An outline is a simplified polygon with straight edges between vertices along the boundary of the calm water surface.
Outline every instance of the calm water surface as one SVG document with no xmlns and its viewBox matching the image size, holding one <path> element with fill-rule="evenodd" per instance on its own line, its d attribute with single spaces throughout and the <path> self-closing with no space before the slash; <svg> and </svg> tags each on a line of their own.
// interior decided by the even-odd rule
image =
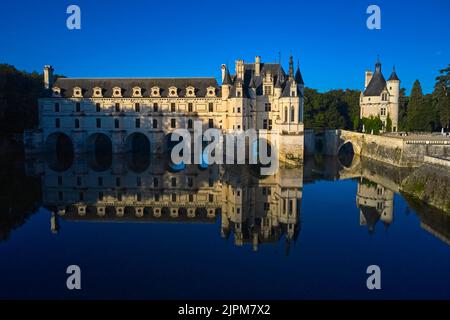
<svg viewBox="0 0 450 320">
<path fill-rule="evenodd" d="M 405 298 L 450 298 L 450 218 L 405 198 L 396 190 L 403 173 L 396 169 L 355 159 L 347 169 L 334 159 L 315 158 L 307 160 L 302 168 L 279 170 L 276 176 L 260 177 L 257 170 L 243 167 L 171 168 L 162 160 L 143 161 L 131 155 L 102 159 L 76 158 L 66 162 L 56 159 L 35 159 L 3 165 L 0 231 L 0 298 L 127 298 L 174 299 L 206 298 L 293 299 L 365 298 L 372 299 Z M 79 265 L 82 272 L 82 291 L 66 290 L 66 267 L 73 264 Z M 370 292 L 366 287 L 366 267 L 373 264 L 380 265 L 382 290 Z"/>
</svg>

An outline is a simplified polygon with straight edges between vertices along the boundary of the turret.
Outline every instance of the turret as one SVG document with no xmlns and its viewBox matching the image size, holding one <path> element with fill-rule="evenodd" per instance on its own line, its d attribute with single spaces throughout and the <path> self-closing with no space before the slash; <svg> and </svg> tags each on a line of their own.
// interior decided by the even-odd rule
<svg viewBox="0 0 450 320">
<path fill-rule="evenodd" d="M 228 68 L 224 65 L 222 65 L 222 73 L 224 76 L 223 75 L 222 86 L 222 99 L 227 99 L 229 98 L 232 81 L 231 78 Z"/>
<path fill-rule="evenodd" d="M 389 100 L 391 106 L 390 111 L 391 111 L 389 115 L 392 121 L 392 131 L 398 131 L 398 123 L 399 105 L 400 85 L 400 81 L 396 73 L 395 68 L 393 66 L 393 70 L 389 78 L 386 82 L 387 88 L 389 92 L 390 95 Z"/>
<path fill-rule="evenodd" d="M 295 75 L 295 81 L 298 87 L 299 92 L 300 92 L 302 96 L 304 92 L 304 83 L 300 70 L 299 66 L 299 62 L 298 61 L 297 69 Z"/>
</svg>

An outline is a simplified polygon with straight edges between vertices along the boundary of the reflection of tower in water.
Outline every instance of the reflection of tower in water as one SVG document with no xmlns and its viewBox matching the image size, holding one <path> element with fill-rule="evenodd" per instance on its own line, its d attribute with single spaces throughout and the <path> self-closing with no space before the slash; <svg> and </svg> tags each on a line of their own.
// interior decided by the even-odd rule
<svg viewBox="0 0 450 320">
<path fill-rule="evenodd" d="M 382 222 L 386 228 L 393 222 L 393 204 L 394 192 L 379 184 L 373 182 L 363 177 L 358 182 L 357 194 L 356 198 L 357 206 L 360 210 L 360 226 L 367 226 L 370 234 L 372 234 L 375 230 L 375 226 L 379 220 Z"/>
</svg>

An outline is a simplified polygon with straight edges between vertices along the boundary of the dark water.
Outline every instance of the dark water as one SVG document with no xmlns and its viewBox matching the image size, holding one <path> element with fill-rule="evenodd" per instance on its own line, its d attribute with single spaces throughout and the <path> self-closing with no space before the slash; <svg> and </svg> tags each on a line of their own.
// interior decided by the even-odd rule
<svg viewBox="0 0 450 320">
<path fill-rule="evenodd" d="M 257 168 L 214 166 L 204 169 L 193 166 L 179 170 L 170 167 L 164 159 L 149 159 L 135 155 L 113 156 L 98 155 L 93 157 L 30 159 L 26 161 L 12 161 L 2 164 L 0 227 L 0 298 L 139 298 L 162 299 L 222 298 L 279 299 L 329 299 L 450 298 L 450 220 L 448 216 L 405 198 L 397 192 L 398 183 L 407 173 L 391 167 L 356 159 L 343 166 L 339 160 L 319 157 L 307 160 L 302 168 L 279 170 L 275 177 L 259 177 Z M 69 291 L 66 287 L 66 268 L 70 265 L 80 265 L 82 277 L 82 291 Z M 381 290 L 368 290 L 366 286 L 366 267 L 377 264 L 381 269 Z M 99 207 L 104 207 L 106 214 L 98 213 Z M 139 208 L 143 208 L 143 216 L 139 217 Z"/>
</svg>

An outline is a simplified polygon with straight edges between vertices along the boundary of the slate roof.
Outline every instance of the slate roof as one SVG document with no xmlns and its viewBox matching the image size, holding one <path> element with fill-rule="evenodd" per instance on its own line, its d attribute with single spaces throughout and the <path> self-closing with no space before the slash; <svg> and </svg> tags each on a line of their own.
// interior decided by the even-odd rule
<svg viewBox="0 0 450 320">
<path fill-rule="evenodd" d="M 73 88 L 78 87 L 82 88 L 83 92 L 83 97 L 93 97 L 93 87 L 98 87 L 102 88 L 103 97 L 112 97 L 112 89 L 119 86 L 122 90 L 122 97 L 132 97 L 133 92 L 133 87 L 141 87 L 141 92 L 143 97 L 149 97 L 151 88 L 154 87 L 159 87 L 161 97 L 168 97 L 169 92 L 168 88 L 172 86 L 177 87 L 179 97 L 186 97 L 186 87 L 193 86 L 195 90 L 196 97 L 202 97 L 206 96 L 208 86 L 214 87 L 216 96 L 220 96 L 220 87 L 214 77 L 209 78 L 60 78 L 52 85 L 61 88 L 61 97 L 72 97 L 73 92 Z"/>
<path fill-rule="evenodd" d="M 375 72 L 373 75 L 371 80 L 367 86 L 367 87 L 363 93 L 364 96 L 380 96 L 382 91 L 386 88 L 386 81 L 381 71 L 381 63 L 377 62 Z"/>
<path fill-rule="evenodd" d="M 396 73 L 395 68 L 396 67 L 394 67 L 392 72 L 388 80 L 389 81 L 395 80 L 399 81 L 399 79 Z"/>
</svg>

